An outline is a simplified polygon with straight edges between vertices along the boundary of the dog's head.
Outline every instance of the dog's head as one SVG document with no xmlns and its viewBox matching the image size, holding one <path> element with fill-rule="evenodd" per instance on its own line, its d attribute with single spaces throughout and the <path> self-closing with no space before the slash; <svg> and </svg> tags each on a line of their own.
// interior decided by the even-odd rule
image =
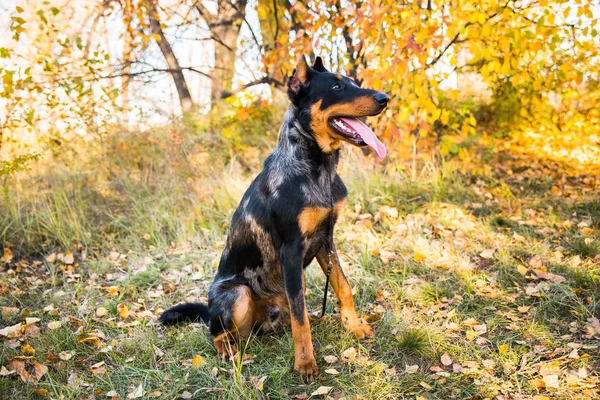
<svg viewBox="0 0 600 400">
<path fill-rule="evenodd" d="M 375 150 L 379 158 L 385 157 L 386 153 L 385 145 L 377 138 L 373 132 L 363 121 L 364 117 L 377 115 L 385 109 L 389 100 L 389 95 L 370 89 L 365 89 L 358 86 L 351 78 L 338 74 L 332 73 L 326 70 L 320 57 L 316 58 L 314 65 L 310 68 L 303 54 L 299 59 L 294 72 L 288 81 L 288 95 L 291 101 L 298 109 L 298 117 L 302 127 L 314 137 L 322 151 L 329 153 L 339 148 L 344 141 L 359 147 L 370 146 Z"/>
</svg>

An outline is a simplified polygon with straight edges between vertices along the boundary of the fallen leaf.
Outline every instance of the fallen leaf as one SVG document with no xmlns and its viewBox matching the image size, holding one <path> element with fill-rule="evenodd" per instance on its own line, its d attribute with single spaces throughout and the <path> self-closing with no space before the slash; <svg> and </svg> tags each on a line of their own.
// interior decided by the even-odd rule
<svg viewBox="0 0 600 400">
<path fill-rule="evenodd" d="M 340 372 L 334 368 L 330 368 L 332 369 L 327 369 L 326 368 L 325 373 L 329 374 L 334 375 L 340 374 Z"/>
<path fill-rule="evenodd" d="M 64 263 L 65 264 L 69 265 L 73 264 L 74 260 L 74 257 L 71 251 L 69 249 L 65 255 L 62 260 Z"/>
<path fill-rule="evenodd" d="M 507 344 L 503 344 L 498 347 L 498 350 L 501 355 L 502 354 L 506 353 L 508 351 L 509 347 L 509 345 Z"/>
<path fill-rule="evenodd" d="M 33 392 L 38 395 L 41 396 L 46 396 L 48 395 L 48 391 L 46 389 L 36 388 L 37 389 L 33 389 Z"/>
<path fill-rule="evenodd" d="M 310 397 L 327 395 L 333 388 L 334 387 L 324 386 L 320 386 L 315 391 L 311 393 Z"/>
<path fill-rule="evenodd" d="M 124 303 L 120 303 L 119 305 L 118 303 L 117 309 L 119 313 L 121 319 L 127 319 L 130 315 L 130 313 L 127 307 Z"/>
<path fill-rule="evenodd" d="M 480 254 L 481 257 L 487 259 L 493 259 L 494 257 L 495 249 L 484 249 Z"/>
<path fill-rule="evenodd" d="M 529 271 L 526 267 L 522 265 L 518 265 L 517 267 L 517 271 L 522 275 L 526 275 Z"/>
<path fill-rule="evenodd" d="M 415 253 L 413 257 L 414 261 L 419 262 L 423 261 L 424 260 L 424 256 L 423 255 L 419 253 Z"/>
<path fill-rule="evenodd" d="M 351 347 L 347 349 L 341 354 L 343 360 L 346 361 L 354 361 L 356 358 L 357 352 L 355 348 L 353 347 Z"/>
<path fill-rule="evenodd" d="M 2 329 L 0 329 L 0 335 L 5 336 L 10 338 L 17 337 L 21 331 L 22 325 L 23 324 L 19 323 L 12 326 L 8 326 Z"/>
<path fill-rule="evenodd" d="M 441 361 L 444 366 L 448 366 L 452 365 L 452 361 L 453 362 L 451 358 L 448 354 L 449 353 L 444 353 L 441 357 Z"/>
<path fill-rule="evenodd" d="M 143 384 L 141 384 L 135 388 L 134 391 L 131 392 L 127 394 L 127 398 L 130 399 L 134 399 L 144 397 Z"/>
<path fill-rule="evenodd" d="M 99 307 L 96 311 L 96 316 L 98 317 L 102 317 L 107 315 L 108 314 L 108 310 L 104 307 Z"/>
<path fill-rule="evenodd" d="M 114 397 L 118 398 L 119 396 L 118 392 L 114 390 L 112 390 L 108 392 L 104 395 L 107 397 L 109 397 L 114 398 Z"/>
<path fill-rule="evenodd" d="M 34 383 L 35 379 L 25 368 L 25 361 L 22 359 L 14 358 L 9 361 L 9 365 L 8 369 L 11 371 L 15 371 L 20 377 L 23 382 L 28 383 Z"/>
<path fill-rule="evenodd" d="M 15 307 L 0 307 L 3 319 L 7 320 L 18 314 L 19 310 L 19 308 Z"/>
<path fill-rule="evenodd" d="M 204 358 L 200 355 L 198 354 L 193 357 L 191 367 L 194 370 L 196 370 L 200 368 L 204 363 Z"/>
<path fill-rule="evenodd" d="M 188 399 L 192 399 L 193 395 L 189 391 L 185 391 L 181 394 L 180 394 L 179 398 L 186 400 Z"/>
<path fill-rule="evenodd" d="M 10 370 L 10 372 L 5 366 L 1 366 L 0 369 L 0 376 L 8 376 L 13 374 L 17 371 L 14 370 Z"/>
<path fill-rule="evenodd" d="M 37 362 L 34 363 L 34 368 L 35 378 L 38 383 L 42 377 L 46 374 L 48 370 L 47 366 L 44 365 Z"/>
<path fill-rule="evenodd" d="M 544 381 L 546 389 L 547 388 L 551 388 L 558 389 L 559 385 L 558 375 L 546 375 L 541 379 Z"/>
<path fill-rule="evenodd" d="M 51 321 L 53 322 L 49 322 L 47 326 L 50 330 L 54 330 L 60 328 L 62 325 L 63 324 L 59 321 Z"/>
<path fill-rule="evenodd" d="M 413 374 L 418 372 L 419 368 L 420 367 L 416 364 L 414 365 L 406 365 L 405 372 L 409 374 Z"/>
<path fill-rule="evenodd" d="M 4 249 L 3 256 L 1 260 L 2 261 L 6 263 L 8 263 L 12 260 L 13 256 L 11 251 L 10 248 L 6 247 Z"/>
<path fill-rule="evenodd" d="M 264 390 L 264 384 L 268 377 L 268 376 L 265 375 L 259 379 L 258 380 L 255 385 L 259 391 L 263 392 Z"/>
<path fill-rule="evenodd" d="M 106 374 L 107 372 L 104 361 L 102 361 L 91 366 L 90 369 L 93 375 L 97 375 L 101 376 Z"/>
<path fill-rule="evenodd" d="M 323 357 L 325 361 L 326 362 L 330 364 L 334 363 L 338 361 L 338 358 L 336 356 L 330 355 L 328 355 Z"/>
<path fill-rule="evenodd" d="M 520 306 L 519 308 L 518 306 L 518 311 L 522 313 L 527 313 L 531 308 L 531 306 Z"/>
<path fill-rule="evenodd" d="M 34 349 L 28 344 L 23 344 L 21 347 L 21 351 L 23 354 L 30 355 L 35 353 L 35 349 Z"/>
</svg>

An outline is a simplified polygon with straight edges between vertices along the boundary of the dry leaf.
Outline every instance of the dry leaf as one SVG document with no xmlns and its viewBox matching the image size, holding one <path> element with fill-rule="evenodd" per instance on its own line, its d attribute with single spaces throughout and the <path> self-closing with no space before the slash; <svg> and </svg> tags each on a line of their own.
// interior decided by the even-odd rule
<svg viewBox="0 0 600 400">
<path fill-rule="evenodd" d="M 90 369 L 93 375 L 97 375 L 101 376 L 107 373 L 104 360 L 91 366 Z"/>
<path fill-rule="evenodd" d="M 107 315 L 108 314 L 108 310 L 104 307 L 99 307 L 96 311 L 96 316 L 98 317 L 102 317 Z"/>
<path fill-rule="evenodd" d="M 495 249 L 484 249 L 480 254 L 481 257 L 487 259 L 493 259 L 494 257 Z"/>
<path fill-rule="evenodd" d="M 498 347 L 498 350 L 501 355 L 502 354 L 506 353 L 508 351 L 509 347 L 509 345 L 507 344 L 503 344 Z"/>
<path fill-rule="evenodd" d="M 49 322 L 47 326 L 49 328 L 47 329 L 54 330 L 60 328 L 62 325 L 63 324 L 59 321 L 51 321 L 53 322 Z"/>
<path fill-rule="evenodd" d="M 518 265 L 517 268 L 517 270 L 520 274 L 525 275 L 529 272 L 528 268 L 522 265 Z"/>
<path fill-rule="evenodd" d="M 200 355 L 198 354 L 194 356 L 192 360 L 191 368 L 195 370 L 199 369 L 204 363 L 204 358 Z"/>
<path fill-rule="evenodd" d="M 406 365 L 405 372 L 409 374 L 413 374 L 418 372 L 419 368 L 419 366 L 415 364 L 416 365 Z"/>
<path fill-rule="evenodd" d="M 326 362 L 330 364 L 334 363 L 338 361 L 338 358 L 336 356 L 330 355 L 328 355 L 323 357 L 325 361 Z"/>
<path fill-rule="evenodd" d="M 531 308 L 531 306 L 520 306 L 519 308 L 518 306 L 518 311 L 522 313 L 524 313 L 528 312 Z"/>
<path fill-rule="evenodd" d="M 0 329 L 0 335 L 5 336 L 11 338 L 17 337 L 21 331 L 22 325 L 23 324 L 19 323 L 18 324 L 11 326 L 6 327 L 2 329 Z"/>
<path fill-rule="evenodd" d="M 44 365 L 37 362 L 34 363 L 34 368 L 35 378 L 38 383 L 42 377 L 46 374 L 48 370 L 47 366 Z"/>
<path fill-rule="evenodd" d="M 344 361 L 354 361 L 356 358 L 357 352 L 355 348 L 353 347 L 351 347 L 347 349 L 341 354 Z"/>
<path fill-rule="evenodd" d="M 423 261 L 424 260 L 424 256 L 423 255 L 419 253 L 415 253 L 413 257 L 414 261 L 419 262 Z"/>
<path fill-rule="evenodd" d="M 74 257 L 71 251 L 69 250 L 63 258 L 64 265 L 65 264 L 69 265 L 73 264 L 74 260 Z"/>
<path fill-rule="evenodd" d="M 3 319 L 7 320 L 18 314 L 19 310 L 19 308 L 15 307 L 0 307 Z"/>
<path fill-rule="evenodd" d="M 23 344 L 21 347 L 21 351 L 23 354 L 30 355 L 35 353 L 35 349 L 34 349 L 28 344 Z"/>
<path fill-rule="evenodd" d="M 178 397 L 185 400 L 190 399 L 192 399 L 193 395 L 189 391 L 185 391 Z"/>
<path fill-rule="evenodd" d="M 320 386 L 312 393 L 311 393 L 310 397 L 316 396 L 320 396 L 327 395 L 333 388 L 334 387 L 324 386 Z"/>
<path fill-rule="evenodd" d="M 118 303 L 117 309 L 119 313 L 121 319 L 127 319 L 130 315 L 130 313 L 127 307 L 124 303 L 120 303 L 119 305 Z"/>
<path fill-rule="evenodd" d="M 140 398 L 144 396 L 143 385 L 144 384 L 140 384 L 139 386 L 134 389 L 135 390 L 127 394 L 127 398 L 129 399 L 133 399 Z"/>
<path fill-rule="evenodd" d="M 326 368 L 325 373 L 329 374 L 334 375 L 340 374 L 340 372 L 334 368 L 330 368 L 332 369 L 327 369 Z"/>
<path fill-rule="evenodd" d="M 255 385 L 259 391 L 263 392 L 264 390 L 264 384 L 268 376 L 263 376 L 257 381 Z"/>
<path fill-rule="evenodd" d="M 545 375 L 547 376 L 543 376 L 542 380 L 544 381 L 546 389 L 547 388 L 551 388 L 558 389 L 559 385 L 558 375 Z"/>
<path fill-rule="evenodd" d="M 444 366 L 448 366 L 452 365 L 452 361 L 453 362 L 451 358 L 448 354 L 449 353 L 444 353 L 441 357 L 441 361 Z"/>
</svg>

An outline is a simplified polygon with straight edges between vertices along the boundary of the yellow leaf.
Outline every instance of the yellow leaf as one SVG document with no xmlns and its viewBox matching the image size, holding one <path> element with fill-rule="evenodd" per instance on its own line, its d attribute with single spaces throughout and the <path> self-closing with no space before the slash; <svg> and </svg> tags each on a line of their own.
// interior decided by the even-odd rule
<svg viewBox="0 0 600 400">
<path fill-rule="evenodd" d="M 130 313 L 127 307 L 124 303 L 120 303 L 117 307 L 117 309 L 119 313 L 121 319 L 125 319 L 129 317 Z"/>
<path fill-rule="evenodd" d="M 419 253 L 415 253 L 413 257 L 413 258 L 416 262 L 420 262 L 424 260 L 424 256 L 423 255 Z"/>
<path fill-rule="evenodd" d="M 478 333 L 477 332 L 473 330 L 470 330 L 466 332 L 466 336 L 467 340 L 471 341 L 475 339 L 478 335 Z"/>
<path fill-rule="evenodd" d="M 450 114 L 448 110 L 444 110 L 441 115 L 440 120 L 443 125 L 447 125 L 449 121 L 450 117 Z"/>
<path fill-rule="evenodd" d="M 10 249 L 11 248 L 6 247 L 5 249 L 4 247 L 4 254 L 2 260 L 3 261 L 7 263 L 11 261 L 13 257 L 12 253 Z"/>
<path fill-rule="evenodd" d="M 35 350 L 28 344 L 24 344 L 21 346 L 21 350 L 23 354 L 34 354 L 35 352 Z"/>
<path fill-rule="evenodd" d="M 524 266 L 522 265 L 518 265 L 517 268 L 518 272 L 523 275 L 525 275 L 527 274 L 529 270 Z"/>
<path fill-rule="evenodd" d="M 196 370 L 200 368 L 204 363 L 204 358 L 200 355 L 198 354 L 194 356 L 192 360 L 192 369 Z"/>
<path fill-rule="evenodd" d="M 507 344 L 503 344 L 498 347 L 498 350 L 500 354 L 503 354 L 507 352 L 509 348 L 509 345 Z"/>
</svg>

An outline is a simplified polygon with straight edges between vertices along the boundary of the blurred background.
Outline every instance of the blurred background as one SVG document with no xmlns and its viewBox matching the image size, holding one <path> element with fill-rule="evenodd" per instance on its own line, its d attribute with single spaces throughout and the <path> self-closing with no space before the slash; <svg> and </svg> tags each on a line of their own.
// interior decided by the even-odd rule
<svg viewBox="0 0 600 400">
<path fill-rule="evenodd" d="M 360 167 L 396 179 L 418 180 L 422 174 L 459 173 L 474 179 L 494 173 L 492 159 L 504 151 L 559 161 L 584 170 L 600 163 L 599 108 L 600 38 L 598 34 L 599 3 L 595 1 L 379 1 L 297 1 L 79 0 L 73 1 L 5 0 L 0 7 L 0 78 L 0 174 L 5 186 L 6 220 L 0 234 L 26 244 L 36 237 L 46 243 L 90 242 L 97 219 L 109 225 L 120 225 L 112 210 L 131 209 L 126 190 L 136 199 L 143 193 L 163 190 L 167 200 L 191 203 L 192 226 L 214 212 L 227 215 L 229 209 L 216 203 L 224 201 L 232 208 L 247 183 L 276 144 L 280 122 L 288 102 L 285 93 L 286 80 L 300 54 L 323 57 L 328 68 L 352 76 L 364 86 L 386 92 L 394 99 L 385 113 L 368 121 L 388 146 L 390 157 L 378 166 L 354 148 L 344 150 L 366 166 Z M 74 213 L 83 213 L 62 238 L 55 237 L 62 229 L 33 229 L 21 219 L 40 219 L 39 198 L 52 202 L 65 200 Z M 60 197 L 60 191 L 76 189 L 83 204 L 72 206 L 77 197 Z M 17 206 L 14 194 L 31 188 L 35 181 L 35 196 L 26 195 Z M 107 201 L 103 211 L 83 198 L 88 194 L 97 202 Z M 221 182 L 224 176 L 239 185 L 210 185 L 209 181 Z M 84 220 L 90 226 L 77 228 Z"/>
</svg>

